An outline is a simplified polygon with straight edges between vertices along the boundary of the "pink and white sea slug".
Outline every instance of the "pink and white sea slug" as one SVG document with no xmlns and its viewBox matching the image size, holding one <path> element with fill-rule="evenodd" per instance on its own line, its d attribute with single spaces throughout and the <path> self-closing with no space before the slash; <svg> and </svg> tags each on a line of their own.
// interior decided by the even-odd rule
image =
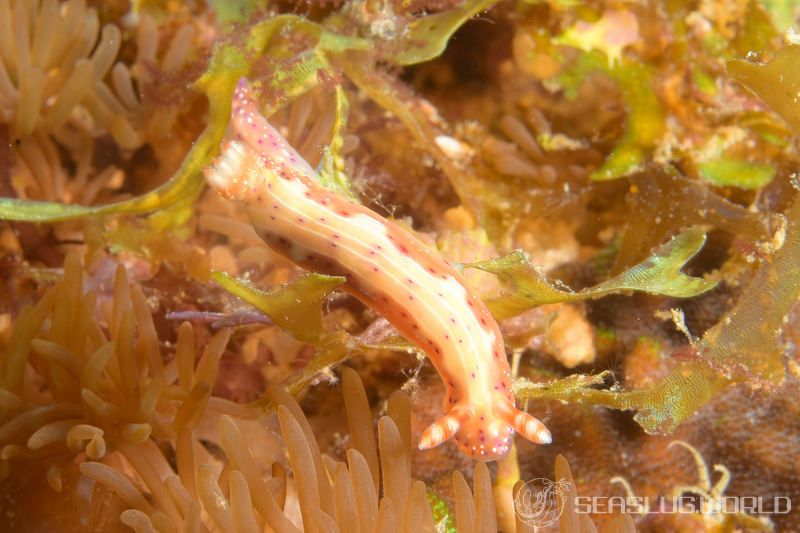
<svg viewBox="0 0 800 533">
<path fill-rule="evenodd" d="M 237 202 L 247 212 L 256 231 L 270 247 L 308 270 L 346 277 L 345 290 L 385 317 L 405 337 L 426 352 L 447 386 L 443 416 L 421 434 L 419 449 L 433 448 L 454 436 L 457 446 L 466 454 L 483 461 L 500 459 L 509 451 L 515 430 L 534 443 L 551 443 L 551 434 L 540 421 L 515 407 L 508 362 L 500 330 L 484 303 L 468 289 L 464 279 L 451 265 L 406 230 L 366 208 L 342 198 L 320 186 L 316 172 L 260 114 L 244 79 L 240 81 L 234 94 L 231 123 L 232 138 L 226 141 L 218 159 L 204 172 L 209 183 L 221 196 Z"/>
</svg>

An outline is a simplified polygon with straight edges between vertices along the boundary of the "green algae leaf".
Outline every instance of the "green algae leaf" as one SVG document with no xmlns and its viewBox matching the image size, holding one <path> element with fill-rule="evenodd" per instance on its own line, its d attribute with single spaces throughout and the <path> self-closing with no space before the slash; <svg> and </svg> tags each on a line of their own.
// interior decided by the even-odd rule
<svg viewBox="0 0 800 533">
<path fill-rule="evenodd" d="M 446 533 L 458 533 L 455 526 L 453 513 L 444 499 L 431 489 L 426 489 L 427 500 L 432 512 L 437 532 Z"/>
<path fill-rule="evenodd" d="M 317 349 L 315 355 L 299 377 L 293 380 L 286 388 L 289 393 L 295 396 L 310 385 L 323 374 L 327 372 L 330 368 L 343 362 L 353 356 L 364 352 L 359 352 L 360 345 L 349 335 L 343 332 L 337 332 L 326 334 L 316 340 L 315 344 Z"/>
<path fill-rule="evenodd" d="M 601 18 L 594 22 L 578 21 L 554 40 L 555 44 L 567 45 L 587 51 L 600 51 L 607 57 L 609 64 L 613 65 L 619 62 L 626 47 L 640 40 L 637 17 L 629 10 L 609 10 L 604 12 Z"/>
<path fill-rule="evenodd" d="M 223 25 L 228 25 L 234 23 L 245 23 L 256 10 L 266 4 L 266 0 L 209 0 L 209 4 L 213 10 L 217 13 L 217 19 Z"/>
<path fill-rule="evenodd" d="M 647 433 L 654 434 L 669 433 L 732 382 L 701 361 L 692 361 L 680 365 L 667 376 L 645 389 L 627 391 L 615 389 L 598 389 L 610 375 L 609 370 L 597 375 L 575 375 L 549 383 L 536 383 L 521 381 L 514 385 L 515 395 L 521 399 L 549 399 L 616 409 L 637 411 L 634 418 Z"/>
<path fill-rule="evenodd" d="M 268 117 L 289 101 L 307 92 L 317 86 L 320 74 L 330 69 L 330 65 L 320 50 L 313 48 L 298 55 L 294 64 L 287 68 L 278 66 L 272 78 L 268 83 L 269 87 L 279 92 L 279 97 L 261 105 L 260 109 L 263 114 Z"/>
<path fill-rule="evenodd" d="M 322 185 L 329 189 L 347 197 L 352 200 L 357 200 L 350 187 L 350 179 L 345 172 L 345 160 L 341 153 L 343 142 L 343 131 L 346 125 L 349 105 L 347 98 L 341 86 L 337 86 L 335 94 L 336 98 L 335 120 L 333 125 L 331 142 L 325 152 L 319 167 L 319 173 Z"/>
<path fill-rule="evenodd" d="M 286 61 L 285 66 L 278 62 L 274 65 L 275 71 L 268 83 L 270 89 L 274 90 L 276 97 L 261 107 L 262 113 L 268 117 L 286 103 L 318 86 L 323 77 L 331 75 L 333 71 L 329 58 L 341 54 L 371 49 L 369 41 L 335 33 L 327 30 L 320 25 L 303 18 L 292 16 L 286 16 L 281 37 L 286 41 L 270 50 L 270 59 Z M 313 47 L 298 54 L 294 50 L 292 39 L 295 35 L 287 30 L 299 33 L 305 33 L 317 39 L 316 43 Z M 347 110 L 347 101 L 341 102 L 337 92 L 337 112 Z"/>
<path fill-rule="evenodd" d="M 12 198 L 0 198 L 0 219 L 21 221 L 38 222 L 58 221 L 81 217 L 93 213 L 93 208 L 77 205 L 68 205 L 50 202 L 21 200 Z"/>
<path fill-rule="evenodd" d="M 705 180 L 719 186 L 734 186 L 744 189 L 755 189 L 766 185 L 774 178 L 776 171 L 774 166 L 735 159 L 722 158 L 698 164 L 699 175 Z"/>
<path fill-rule="evenodd" d="M 576 94 L 577 88 L 590 72 L 601 72 L 613 80 L 621 91 L 627 110 L 627 115 L 623 133 L 617 145 L 600 168 L 593 172 L 589 178 L 598 181 L 618 179 L 641 169 L 648 156 L 666 132 L 666 119 L 663 107 L 653 86 L 653 68 L 643 63 L 630 60 L 622 56 L 623 49 L 639 40 L 638 22 L 634 14 L 624 10 L 610 10 L 603 13 L 601 18 L 594 22 L 579 21 L 554 39 L 555 44 L 571 47 L 583 51 L 574 64 L 555 79 L 556 83 L 564 86 L 568 94 Z"/>
<path fill-rule="evenodd" d="M 779 383 L 784 378 L 783 347 L 778 340 L 785 318 L 800 297 L 800 198 L 796 197 L 786 213 L 786 225 L 775 232 L 771 246 L 774 251 L 771 257 L 760 265 L 732 308 L 694 346 L 698 359 L 683 364 L 652 386 L 642 390 L 624 391 L 571 386 L 577 378 L 570 377 L 566 385 L 548 384 L 549 388 L 525 384 L 516 391 L 520 398 L 547 398 L 626 410 L 636 410 L 635 420 L 649 433 L 670 432 L 730 384 L 753 379 Z M 788 122 L 796 132 L 800 133 L 800 108 L 797 103 L 800 86 L 800 46 L 791 46 L 781 50 L 769 65 L 758 65 L 737 61 L 729 63 L 731 74 L 759 96 Z"/>
<path fill-rule="evenodd" d="M 585 389 L 595 388 L 603 385 L 612 375 L 611 371 L 607 370 L 595 375 L 574 374 L 562 379 L 548 382 L 533 382 L 525 378 L 521 378 L 514 380 L 512 387 L 515 395 L 520 398 L 529 399 L 560 399 L 571 398 L 580 393 Z"/>
<path fill-rule="evenodd" d="M 489 307 L 498 318 L 508 318 L 539 305 L 599 298 L 606 295 L 629 291 L 639 291 L 673 297 L 686 298 L 701 294 L 716 286 L 716 282 L 690 276 L 681 272 L 682 267 L 704 246 L 706 235 L 701 229 L 694 227 L 679 234 L 657 250 L 651 257 L 616 276 L 593 287 L 574 292 L 567 287 L 553 282 L 547 278 L 546 274 L 530 262 L 527 254 L 518 250 L 505 257 L 466 265 L 499 275 L 508 285 L 512 292 L 488 302 Z"/>
<path fill-rule="evenodd" d="M 576 7 L 581 5 L 581 0 L 523 0 L 523 3 L 534 5 L 541 5 L 546 4 L 554 8 L 559 9 L 564 9 Z"/>
<path fill-rule="evenodd" d="M 627 111 L 623 131 L 617 144 L 601 166 L 591 174 L 590 179 L 597 181 L 614 180 L 631 174 L 642 169 L 649 155 L 664 136 L 666 129 L 666 115 L 658 95 L 653 86 L 654 70 L 649 65 L 629 60 L 623 57 L 613 62 L 603 53 L 596 50 L 582 52 L 570 68 L 566 69 L 553 80 L 556 86 L 563 88 L 568 97 L 574 98 L 581 83 L 585 81 L 588 75 L 594 72 L 602 73 L 613 81 L 621 92 Z"/>
<path fill-rule="evenodd" d="M 697 88 L 703 93 L 709 96 L 714 96 L 718 93 L 718 88 L 716 83 L 716 79 L 708 74 L 699 66 L 694 66 L 692 70 L 692 80 Z"/>
<path fill-rule="evenodd" d="M 706 331 L 697 348 L 707 359 L 729 375 L 744 372 L 749 379 L 754 377 L 773 382 L 779 382 L 784 378 L 783 347 L 778 338 L 787 315 L 800 296 L 800 199 L 796 199 L 787 213 L 787 224 L 783 230 L 779 229 L 777 243 L 772 245 L 778 250 L 767 260 L 763 262 L 748 283 L 734 305 L 715 326 Z"/>
<path fill-rule="evenodd" d="M 319 36 L 318 49 L 331 53 L 340 53 L 349 52 L 357 50 L 363 51 L 372 49 L 374 45 L 370 41 L 329 31 L 318 25 L 319 29 Z"/>
<path fill-rule="evenodd" d="M 255 288 L 246 282 L 237 279 L 221 271 L 213 271 L 210 277 L 229 292 L 241 298 L 255 307 L 269 317 L 272 322 L 286 331 L 299 340 L 314 343 L 324 336 L 322 321 L 322 307 L 328 294 L 346 281 L 344 277 L 315 274 L 308 274 L 277 289 L 267 292 Z"/>
<path fill-rule="evenodd" d="M 731 51 L 738 55 L 745 55 L 754 50 L 761 51 L 773 50 L 776 39 L 780 39 L 782 36 L 775 26 L 774 21 L 764 7 L 761 1 L 749 1 L 747 5 L 747 10 L 743 17 L 743 26 L 731 40 L 727 50 L 720 55 L 726 59 L 732 57 Z"/>
<path fill-rule="evenodd" d="M 291 49 L 290 43 L 285 43 L 271 55 L 272 59 L 285 59 L 287 65 L 275 64 L 275 72 L 267 85 L 276 92 L 276 97 L 261 107 L 261 111 L 265 116 L 269 116 L 289 101 L 316 87 L 324 76 L 331 73 L 332 68 L 328 57 L 339 53 L 366 49 L 368 42 L 344 36 L 340 36 L 324 30 L 321 26 L 303 19 L 288 21 L 286 27 L 307 33 L 318 39 L 317 45 L 298 54 L 291 52 L 291 56 L 287 57 L 279 56 L 278 52 L 284 54 Z"/>
<path fill-rule="evenodd" d="M 450 37 L 470 18 L 495 4 L 499 0 L 467 0 L 453 9 L 439 13 L 418 18 L 409 23 L 402 37 L 394 43 L 397 51 L 388 58 L 399 65 L 410 65 L 430 60 L 440 55 L 444 50 Z"/>
<path fill-rule="evenodd" d="M 795 22 L 800 14 L 800 4 L 789 0 L 760 0 L 765 12 L 768 14 L 776 31 L 782 34 L 786 32 Z"/>
<path fill-rule="evenodd" d="M 326 333 L 317 338 L 313 343 L 317 349 L 316 353 L 301 375 L 292 381 L 286 388 L 289 393 L 296 395 L 316 380 L 322 375 L 328 375 L 330 379 L 335 379 L 330 372 L 333 367 L 357 355 L 364 355 L 371 351 L 379 350 L 404 351 L 415 348 L 404 340 L 396 342 L 376 343 L 365 342 L 360 338 L 349 334 L 343 331 L 335 331 L 331 333 Z"/>
<path fill-rule="evenodd" d="M 796 196 L 786 215 L 786 225 L 776 231 L 770 247 L 775 251 L 768 261 L 763 262 L 743 291 L 736 303 L 715 326 L 708 330 L 698 344 L 698 349 L 711 361 L 729 374 L 736 374 L 744 370 L 748 377 L 756 377 L 778 383 L 784 378 L 783 350 L 778 338 L 788 314 L 800 295 L 800 197 Z M 800 45 L 782 47 L 768 64 L 758 64 L 741 61 L 732 61 L 727 65 L 730 75 L 758 96 L 790 125 L 796 135 L 800 134 Z"/>
<path fill-rule="evenodd" d="M 629 178 L 631 182 L 628 198 L 629 210 L 629 221 L 620 244 L 611 273 L 615 275 L 648 257 L 653 242 L 662 242 L 678 228 L 696 225 L 711 225 L 745 239 L 756 241 L 770 238 L 770 218 L 761 213 L 753 212 L 716 194 L 701 181 L 688 179 L 662 168 L 650 167 L 646 172 Z"/>
<path fill-rule="evenodd" d="M 622 136 L 617 145 L 600 168 L 593 172 L 590 178 L 599 181 L 616 179 L 640 170 L 647 157 L 663 136 L 666 130 L 666 122 L 665 113 L 652 83 L 653 77 L 653 69 L 646 65 L 623 60 L 606 72 L 616 82 L 622 93 L 628 112 Z"/>
<path fill-rule="evenodd" d="M 706 240 L 706 233 L 697 227 L 693 227 L 679 234 L 657 250 L 653 256 L 617 276 L 598 285 L 588 291 L 609 293 L 627 289 L 636 290 L 673 297 L 686 298 L 701 294 L 715 287 L 716 282 L 686 275 L 680 271 L 686 263 L 699 252 Z"/>
<path fill-rule="evenodd" d="M 769 63 L 765 64 L 753 63 L 741 60 L 730 61 L 727 66 L 729 75 L 735 80 L 741 83 L 764 101 L 793 128 L 795 134 L 800 134 L 800 67 L 800 45 L 791 45 L 780 49 Z"/>
</svg>

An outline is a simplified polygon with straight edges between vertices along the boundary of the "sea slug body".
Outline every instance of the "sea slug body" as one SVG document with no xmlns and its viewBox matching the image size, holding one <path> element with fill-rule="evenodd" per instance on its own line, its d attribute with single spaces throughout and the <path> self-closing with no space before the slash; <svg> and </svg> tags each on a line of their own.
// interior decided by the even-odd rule
<svg viewBox="0 0 800 533">
<path fill-rule="evenodd" d="M 551 434 L 539 420 L 516 408 L 511 389 L 511 378 L 503 340 L 496 322 L 479 298 L 470 293 L 462 276 L 441 257 L 404 229 L 366 208 L 339 197 L 318 184 L 315 171 L 259 113 L 246 81 L 241 79 L 234 94 L 231 122 L 232 138 L 226 141 L 218 159 L 204 172 L 209 183 L 221 195 L 240 204 L 248 214 L 255 229 L 268 245 L 300 266 L 313 271 L 346 277 L 345 290 L 384 316 L 405 337 L 426 352 L 447 386 L 443 416 L 423 431 L 418 448 L 430 449 L 453 437 L 458 447 L 466 454 L 484 461 L 500 459 L 510 450 L 514 430 L 535 443 L 551 443 Z"/>
</svg>

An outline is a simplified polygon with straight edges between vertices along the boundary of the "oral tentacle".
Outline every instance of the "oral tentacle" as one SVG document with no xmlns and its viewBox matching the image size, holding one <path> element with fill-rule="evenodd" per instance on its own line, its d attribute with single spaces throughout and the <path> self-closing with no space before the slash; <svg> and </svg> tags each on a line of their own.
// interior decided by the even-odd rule
<svg viewBox="0 0 800 533">
<path fill-rule="evenodd" d="M 528 413 L 514 408 L 506 419 L 518 433 L 529 441 L 539 444 L 550 444 L 552 441 L 552 434 L 542 422 Z"/>
<path fill-rule="evenodd" d="M 453 410 L 437 420 L 426 428 L 420 438 L 418 446 L 419 450 L 424 450 L 436 447 L 453 437 L 460 429 L 463 417 L 458 410 Z"/>
</svg>

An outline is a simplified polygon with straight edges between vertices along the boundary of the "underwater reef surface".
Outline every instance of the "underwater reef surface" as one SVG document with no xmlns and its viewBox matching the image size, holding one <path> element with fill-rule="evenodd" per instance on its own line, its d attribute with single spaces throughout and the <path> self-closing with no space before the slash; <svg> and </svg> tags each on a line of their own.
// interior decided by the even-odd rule
<svg viewBox="0 0 800 533">
<path fill-rule="evenodd" d="M 800 311 L 800 210 L 797 138 L 800 134 L 800 5 L 767 0 L 679 0 L 643 2 L 540 0 L 121 1 L 0 0 L 0 531 L 280 531 L 655 531 L 800 531 L 800 499 Z M 256 106 L 312 169 L 316 185 L 403 228 L 459 272 L 465 292 L 484 303 L 503 336 L 515 403 L 550 428 L 552 444 L 535 444 L 519 437 L 508 454 L 495 462 L 476 462 L 449 441 L 429 450 L 417 449 L 423 430 L 443 415 L 442 402 L 467 375 L 451 374 L 444 382 L 423 351 L 395 330 L 399 306 L 370 306 L 352 294 L 352 271 L 333 276 L 300 268 L 285 246 L 268 247 L 245 209 L 207 188 L 204 173 L 230 144 L 233 94 L 242 78 L 250 79 Z"/>
</svg>

